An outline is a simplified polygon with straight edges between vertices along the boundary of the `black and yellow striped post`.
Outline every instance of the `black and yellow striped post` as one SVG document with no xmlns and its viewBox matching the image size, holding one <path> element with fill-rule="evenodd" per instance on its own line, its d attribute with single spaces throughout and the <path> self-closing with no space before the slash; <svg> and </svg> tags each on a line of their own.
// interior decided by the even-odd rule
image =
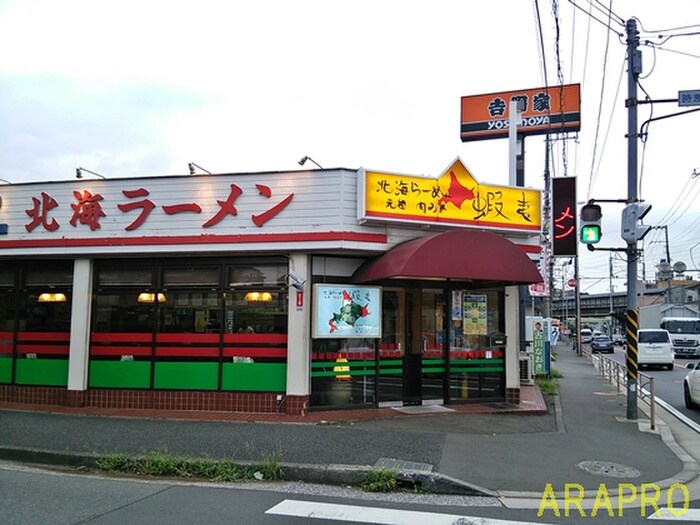
<svg viewBox="0 0 700 525">
<path fill-rule="evenodd" d="M 627 376 L 627 420 L 637 420 L 637 394 L 638 372 L 638 355 L 637 351 L 638 347 L 637 334 L 639 324 L 638 317 L 638 309 L 626 310 L 626 345 L 627 349 L 626 354 Z"/>
</svg>

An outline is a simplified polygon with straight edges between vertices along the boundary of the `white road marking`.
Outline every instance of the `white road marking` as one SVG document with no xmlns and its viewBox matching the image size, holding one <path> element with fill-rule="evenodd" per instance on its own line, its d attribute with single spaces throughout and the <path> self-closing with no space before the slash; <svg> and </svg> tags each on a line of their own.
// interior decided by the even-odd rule
<svg viewBox="0 0 700 525">
<path fill-rule="evenodd" d="M 660 508 L 659 511 L 651 515 L 648 519 L 653 520 L 659 520 L 659 519 L 671 521 L 691 521 L 700 522 L 700 509 L 688 509 L 681 515 L 682 508 L 676 508 L 674 510 L 675 514 L 671 513 L 670 509 L 666 508 Z"/>
<path fill-rule="evenodd" d="M 269 514 L 298 517 L 384 525 L 423 525 L 427 523 L 434 525 L 535 525 L 535 522 L 509 521 L 487 518 L 394 509 L 336 504 L 297 500 L 285 500 L 264 512 Z"/>
</svg>

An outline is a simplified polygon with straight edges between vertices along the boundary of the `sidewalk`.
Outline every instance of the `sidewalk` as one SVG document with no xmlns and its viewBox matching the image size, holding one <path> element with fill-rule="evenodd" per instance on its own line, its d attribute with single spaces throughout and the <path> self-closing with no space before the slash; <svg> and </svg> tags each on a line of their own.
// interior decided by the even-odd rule
<svg viewBox="0 0 700 525">
<path fill-rule="evenodd" d="M 561 344 L 552 367 L 562 373 L 560 395 L 550 399 L 550 413 L 543 414 L 543 399 L 535 387 L 523 388 L 523 402 L 517 407 L 495 404 L 324 412 L 313 412 L 307 417 L 271 415 L 113 411 L 110 417 L 91 415 L 89 410 L 52 407 L 47 411 L 30 411 L 18 405 L 0 404 L 0 459 L 76 464 L 89 463 L 95 454 L 115 453 L 142 454 L 157 451 L 193 457 L 227 458 L 242 462 L 253 462 L 278 451 L 286 477 L 314 482 L 357 483 L 370 468 L 395 467 L 406 469 L 409 477 L 420 480 L 426 490 L 500 496 L 515 506 L 539 502 L 548 483 L 558 495 L 567 483 L 580 484 L 592 498 L 602 482 L 614 493 L 619 483 L 657 483 L 662 490 L 678 480 L 688 486 L 692 499 L 700 499 L 699 471 L 700 437 L 661 409 L 658 432 L 644 431 L 646 417 L 642 412 L 638 423 L 626 421 L 626 399 L 598 376 L 593 365 Z"/>
</svg>

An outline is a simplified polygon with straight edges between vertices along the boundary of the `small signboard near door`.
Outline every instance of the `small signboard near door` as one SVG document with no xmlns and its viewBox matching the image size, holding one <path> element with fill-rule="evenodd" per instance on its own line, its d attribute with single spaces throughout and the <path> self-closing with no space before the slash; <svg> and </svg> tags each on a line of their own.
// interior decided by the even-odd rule
<svg viewBox="0 0 700 525">
<path fill-rule="evenodd" d="M 382 316 L 381 287 L 315 284 L 314 292 L 313 338 L 381 338 Z"/>
</svg>

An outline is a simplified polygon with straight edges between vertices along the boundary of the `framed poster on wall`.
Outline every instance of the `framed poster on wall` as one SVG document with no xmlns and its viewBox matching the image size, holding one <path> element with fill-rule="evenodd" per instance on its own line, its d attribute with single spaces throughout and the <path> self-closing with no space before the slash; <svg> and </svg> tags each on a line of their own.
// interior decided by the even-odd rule
<svg viewBox="0 0 700 525">
<path fill-rule="evenodd" d="M 381 298 L 381 287 L 371 286 L 341 285 L 314 284 L 314 305 L 312 319 L 313 324 L 312 337 L 317 338 L 381 338 L 382 303 Z"/>
</svg>

